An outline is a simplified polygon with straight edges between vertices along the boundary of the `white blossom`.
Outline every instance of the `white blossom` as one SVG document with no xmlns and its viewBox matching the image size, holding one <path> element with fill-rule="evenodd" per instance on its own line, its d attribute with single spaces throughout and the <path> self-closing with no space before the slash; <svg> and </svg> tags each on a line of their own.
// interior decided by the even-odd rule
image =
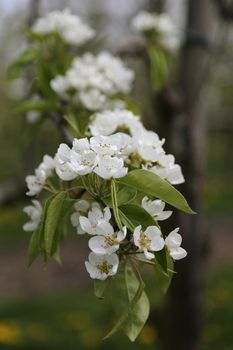
<svg viewBox="0 0 233 350">
<path fill-rule="evenodd" d="M 29 196 L 33 196 L 40 193 L 44 186 L 47 179 L 51 174 L 55 166 L 55 164 L 53 158 L 47 155 L 43 156 L 43 160 L 35 170 L 35 175 L 30 175 L 26 176 L 26 180 L 27 186 L 29 190 L 25 193 Z"/>
<path fill-rule="evenodd" d="M 117 94 L 122 93 L 127 93 L 131 90 L 134 73 L 124 65 L 123 61 L 107 52 L 102 52 L 96 56 L 95 56 L 90 53 L 85 54 L 81 57 L 75 58 L 65 75 L 56 77 L 51 82 L 51 87 L 61 98 L 66 99 L 69 94 L 74 98 L 75 102 L 79 102 L 86 108 L 93 111 L 106 109 L 109 105 L 112 109 L 114 106 L 114 99 L 116 96 L 116 103 L 119 103 L 119 99 L 117 99 Z"/>
<path fill-rule="evenodd" d="M 105 179 L 118 178 L 122 177 L 126 175 L 128 171 L 128 168 L 124 167 L 124 163 L 123 159 L 120 159 L 116 157 L 112 157 L 107 155 L 105 156 L 98 156 L 98 164 L 96 168 L 95 167 L 94 172 L 102 178 Z"/>
<path fill-rule="evenodd" d="M 156 13 L 151 13 L 143 11 L 135 16 L 132 21 L 132 25 L 133 29 L 140 33 L 153 32 L 157 33 L 157 38 L 165 48 L 170 50 L 174 50 L 178 48 L 180 44 L 180 34 L 176 26 L 169 15 L 165 13 L 160 14 Z"/>
<path fill-rule="evenodd" d="M 87 138 L 83 138 L 81 139 L 74 139 L 72 149 L 70 153 L 70 161 L 72 169 L 79 175 L 85 175 L 91 173 L 92 171 L 95 167 L 97 163 L 96 153 L 92 150 L 91 150 L 89 142 Z"/>
<path fill-rule="evenodd" d="M 44 171 L 39 171 L 37 168 L 35 171 L 35 175 L 30 175 L 26 176 L 26 182 L 28 189 L 29 190 L 25 193 L 29 196 L 33 196 L 40 193 L 45 183 L 46 179 L 46 175 Z"/>
<path fill-rule="evenodd" d="M 160 140 L 158 136 L 155 132 L 151 131 L 142 131 L 136 135 L 135 140 L 138 154 L 146 161 L 154 162 L 158 161 L 165 152 L 162 146 L 164 144 L 165 140 Z"/>
<path fill-rule="evenodd" d="M 32 28 L 32 31 L 38 34 L 45 35 L 54 33 L 58 33 L 65 43 L 72 45 L 78 45 L 78 46 L 83 44 L 89 40 L 95 35 L 95 31 L 86 24 L 82 19 L 75 15 L 71 14 L 69 9 L 66 9 L 62 11 L 55 11 L 48 13 L 45 17 L 37 19 Z"/>
<path fill-rule="evenodd" d="M 153 13 L 152 15 L 151 13 L 145 11 L 141 11 L 134 17 L 132 21 L 132 28 L 139 32 L 142 32 L 156 29 L 157 28 L 156 24 L 157 24 L 156 18 Z"/>
<path fill-rule="evenodd" d="M 108 110 L 101 112 L 95 114 L 93 120 L 90 124 L 90 130 L 93 136 L 102 135 L 106 135 L 104 136 L 110 135 L 116 132 L 118 128 L 125 129 L 129 131 L 132 136 L 139 133 L 139 131 L 145 130 L 138 116 L 135 115 L 130 111 L 124 109 L 122 110 L 117 109 L 115 110 Z"/>
<path fill-rule="evenodd" d="M 160 221 L 168 219 L 171 216 L 172 212 L 173 211 L 164 211 L 165 206 L 165 202 L 164 202 L 160 200 L 149 200 L 149 199 L 146 195 L 142 200 L 142 206 L 151 216 L 155 218 L 155 220 Z"/>
<path fill-rule="evenodd" d="M 102 230 L 101 225 L 102 223 L 106 223 L 110 225 L 109 221 L 111 218 L 111 213 L 109 208 L 105 207 L 103 211 L 101 209 L 99 205 L 95 204 L 94 206 L 93 204 L 91 209 L 88 213 L 87 217 L 86 217 L 82 215 L 79 217 L 79 222 L 81 227 L 84 232 L 89 234 L 91 235 L 95 235 L 102 234 L 103 232 L 103 228 Z"/>
<path fill-rule="evenodd" d="M 127 232 L 126 226 L 125 228 L 124 226 L 123 231 L 114 232 L 114 230 L 112 226 L 108 223 L 105 222 L 99 225 L 102 231 L 102 234 L 91 238 L 90 239 L 88 244 L 90 249 L 95 253 L 98 254 L 111 254 L 115 252 L 119 249 L 120 243 L 121 241 L 125 239 Z"/>
<path fill-rule="evenodd" d="M 157 165 L 156 165 L 149 169 L 158 175 L 162 178 L 165 179 L 170 182 L 170 183 L 175 185 L 183 183 L 185 181 L 182 172 L 180 165 L 176 164 L 175 163 L 175 158 L 174 156 L 170 154 L 166 155 L 164 154 L 159 160 Z"/>
<path fill-rule="evenodd" d="M 61 75 L 59 75 L 54 78 L 54 79 L 51 80 L 50 85 L 53 90 L 61 97 L 65 100 L 67 100 L 69 97 L 67 90 L 69 90 L 70 86 L 69 85 L 66 77 Z"/>
<path fill-rule="evenodd" d="M 118 255 L 114 253 L 110 255 L 101 255 L 91 252 L 89 255 L 88 260 L 90 261 L 86 261 L 85 264 L 87 270 L 90 275 L 91 278 L 94 279 L 104 280 L 110 276 L 112 276 L 116 274 L 118 269 L 119 261 Z"/>
<path fill-rule="evenodd" d="M 166 237 L 165 242 L 166 245 L 172 258 L 175 260 L 179 260 L 185 257 L 186 257 L 187 253 L 186 250 L 181 247 L 182 239 L 181 235 L 178 233 L 179 229 L 180 228 L 177 228 L 174 230 Z"/>
<path fill-rule="evenodd" d="M 75 212 L 71 214 L 71 216 L 70 218 L 72 226 L 77 228 L 77 233 L 80 234 L 84 234 L 85 232 L 81 227 L 79 219 L 82 214 L 86 214 L 87 213 L 89 208 L 90 208 L 90 204 L 88 201 L 84 200 L 78 200 L 74 205 Z"/>
<path fill-rule="evenodd" d="M 24 207 L 23 211 L 29 216 L 30 220 L 22 226 L 25 231 L 35 231 L 38 227 L 41 219 L 42 209 L 40 202 L 36 200 L 32 200 L 33 205 L 31 205 Z"/>
<path fill-rule="evenodd" d="M 104 155 L 119 156 L 129 153 L 128 148 L 129 147 L 131 142 L 131 138 L 127 135 L 123 133 L 118 133 L 108 136 L 103 136 L 101 135 L 93 137 L 90 140 L 90 145 L 92 150 L 96 152 L 97 155 L 106 156 Z"/>
<path fill-rule="evenodd" d="M 88 89 L 90 90 L 82 91 L 79 94 L 79 98 L 83 105 L 88 109 L 92 111 L 99 110 L 103 109 L 105 106 L 107 102 L 107 100 L 106 96 L 97 89 Z"/>
<path fill-rule="evenodd" d="M 55 167 L 56 172 L 59 177 L 60 178 L 65 181 L 70 181 L 76 178 L 78 174 L 77 173 L 74 169 L 71 163 L 71 149 L 65 144 L 60 144 L 60 145 L 55 156 L 55 162 L 56 166 Z"/>
<path fill-rule="evenodd" d="M 138 247 L 140 251 L 144 253 L 146 259 L 150 260 L 154 258 L 155 256 L 153 252 L 154 251 L 159 251 L 163 249 L 164 245 L 164 240 L 162 236 L 161 232 L 157 226 L 151 226 L 147 227 L 145 231 L 143 231 L 141 225 L 140 225 L 135 228 L 133 235 L 134 243 L 137 247 Z"/>
<path fill-rule="evenodd" d="M 50 176 L 55 167 L 55 162 L 53 157 L 52 159 L 52 157 L 48 155 L 44 155 L 43 158 L 43 160 L 38 167 L 39 170 L 43 170 L 45 172 L 46 176 L 46 177 Z"/>
</svg>

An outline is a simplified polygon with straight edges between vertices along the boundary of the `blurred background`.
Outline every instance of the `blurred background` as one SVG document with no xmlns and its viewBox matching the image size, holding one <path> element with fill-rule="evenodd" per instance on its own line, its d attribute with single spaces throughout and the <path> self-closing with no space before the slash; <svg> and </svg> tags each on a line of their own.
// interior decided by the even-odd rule
<svg viewBox="0 0 233 350">
<path fill-rule="evenodd" d="M 233 136 L 233 121 L 232 117 L 233 97 L 233 0 L 168 0 L 164 1 L 134 0 L 0 0 L 0 309 L 0 349 L 117 349 L 121 348 L 128 349 L 231 350 L 233 346 L 233 253 L 233 164 L 232 160 Z M 53 154 L 62 137 L 51 123 L 44 123 L 39 134 L 25 131 L 25 119 L 12 113 L 12 106 L 24 94 L 27 83 L 19 79 L 13 82 L 7 81 L 5 72 L 8 65 L 26 45 L 23 31 L 36 17 L 49 11 L 70 7 L 74 13 L 84 17 L 98 32 L 98 49 L 107 49 L 120 54 L 137 73 L 137 77 L 132 95 L 139 105 L 146 125 L 158 132 L 160 136 L 171 140 L 167 146 L 182 164 L 187 185 L 180 188 L 200 215 L 191 219 L 177 217 L 188 253 L 187 261 L 177 263 L 177 271 L 168 296 L 163 301 L 158 294 L 151 274 L 146 275 L 148 292 L 152 307 L 151 317 L 135 344 L 130 344 L 124 335 L 120 333 L 107 341 L 100 340 L 108 331 L 113 321 L 110 308 L 94 297 L 91 282 L 85 270 L 84 261 L 88 253 L 86 242 L 71 233 L 70 239 L 65 243 L 62 252 L 63 262 L 61 267 L 51 261 L 45 271 L 41 260 L 36 261 L 31 268 L 27 269 L 27 250 L 30 234 L 23 232 L 22 226 L 26 219 L 21 208 L 26 204 L 24 179 L 26 174 L 32 173 L 44 153 Z M 130 20 L 140 10 L 167 11 L 180 29 L 184 38 L 184 47 L 175 58 L 168 84 L 158 94 L 152 94 L 148 85 L 147 68 L 138 56 L 133 54 L 131 49 L 136 39 L 130 28 Z"/>
</svg>

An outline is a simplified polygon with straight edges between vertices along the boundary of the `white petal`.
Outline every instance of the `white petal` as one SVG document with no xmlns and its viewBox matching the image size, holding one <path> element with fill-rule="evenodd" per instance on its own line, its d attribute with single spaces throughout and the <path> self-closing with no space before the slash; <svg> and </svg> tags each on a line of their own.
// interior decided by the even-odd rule
<svg viewBox="0 0 233 350">
<path fill-rule="evenodd" d="M 92 230 L 93 232 L 92 227 L 90 221 L 85 217 L 84 216 L 80 216 L 79 220 L 80 224 L 81 227 L 83 231 L 87 233 L 92 234 Z"/>
<path fill-rule="evenodd" d="M 114 232 L 114 230 L 112 226 L 109 222 L 102 221 L 98 223 L 97 228 L 96 228 L 99 235 L 108 236 L 112 236 Z"/>
<path fill-rule="evenodd" d="M 87 261 L 86 260 L 85 265 L 87 270 L 89 274 L 92 279 L 96 279 L 98 276 L 97 272 L 97 268 L 95 267 Z"/>
<path fill-rule="evenodd" d="M 75 212 L 71 214 L 70 218 L 72 226 L 75 227 L 79 226 L 79 222 L 80 214 L 77 212 Z"/>
<path fill-rule="evenodd" d="M 120 230 L 119 232 L 118 230 L 117 237 L 118 242 L 120 242 L 126 238 L 127 232 L 127 228 L 125 225 L 123 228 L 123 231 Z"/>
<path fill-rule="evenodd" d="M 179 228 L 177 228 L 174 230 L 166 237 L 165 242 L 165 243 L 168 247 L 169 248 L 175 248 L 180 246 L 182 242 L 182 237 L 179 233 L 178 235 Z"/>
<path fill-rule="evenodd" d="M 133 234 L 134 244 L 139 247 L 140 247 L 139 240 L 140 242 L 141 229 L 142 229 L 141 225 L 140 225 L 136 227 Z"/>
<path fill-rule="evenodd" d="M 74 204 L 74 208 L 78 211 L 85 212 L 83 213 L 87 212 L 90 206 L 90 203 L 88 201 L 84 200 L 80 200 L 78 201 Z"/>
<path fill-rule="evenodd" d="M 146 259 L 150 260 L 154 259 L 155 255 L 153 253 L 149 252 L 147 251 L 149 250 L 144 249 L 144 254 L 146 258 Z"/>
<path fill-rule="evenodd" d="M 152 238 L 154 239 L 152 240 L 150 245 L 150 249 L 154 251 L 159 251 L 163 249 L 165 244 L 165 241 L 164 240 L 161 236 L 159 237 Z"/>
<path fill-rule="evenodd" d="M 176 247 L 178 248 L 173 248 L 169 250 L 169 252 L 171 256 L 174 260 L 179 260 L 187 256 L 187 254 L 186 250 L 181 247 Z"/>
<path fill-rule="evenodd" d="M 95 253 L 98 254 L 111 254 L 115 252 L 119 249 L 119 244 L 115 244 L 110 246 L 108 245 L 104 236 L 95 236 L 91 238 L 88 243 L 89 248 Z"/>
<path fill-rule="evenodd" d="M 111 212 L 109 207 L 105 207 L 104 210 L 104 218 L 107 222 L 108 221 L 111 219 Z"/>
<path fill-rule="evenodd" d="M 172 211 L 164 211 L 159 214 L 158 215 L 156 218 L 158 221 L 162 221 L 167 219 L 172 215 Z"/>
<path fill-rule="evenodd" d="M 81 227 L 80 224 L 77 228 L 77 233 L 82 235 L 86 233 Z"/>
</svg>

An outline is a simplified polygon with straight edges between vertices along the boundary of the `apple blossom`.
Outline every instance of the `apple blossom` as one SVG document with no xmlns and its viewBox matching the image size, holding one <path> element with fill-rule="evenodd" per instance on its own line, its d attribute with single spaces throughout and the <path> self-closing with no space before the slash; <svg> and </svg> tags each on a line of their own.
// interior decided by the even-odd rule
<svg viewBox="0 0 233 350">
<path fill-rule="evenodd" d="M 158 164 L 154 166 L 149 169 L 158 175 L 162 178 L 167 180 L 168 181 L 172 184 L 176 185 L 185 182 L 180 165 L 176 164 L 175 163 L 175 158 L 173 155 L 169 154 L 168 155 L 164 154 L 165 155 L 162 155 L 158 162 Z"/>
<path fill-rule="evenodd" d="M 115 252 L 119 249 L 120 243 L 121 241 L 125 239 L 127 232 L 127 230 L 125 226 L 122 231 L 114 232 L 114 230 L 112 226 L 108 223 L 104 222 L 99 225 L 99 227 L 102 231 L 102 234 L 100 235 L 95 236 L 91 238 L 90 239 L 88 244 L 90 249 L 95 253 L 98 254 L 111 254 Z"/>
<path fill-rule="evenodd" d="M 91 173 L 97 163 L 96 157 L 96 153 L 92 150 L 91 150 L 89 142 L 87 138 L 85 138 L 78 140 L 79 139 L 74 139 L 72 149 L 70 153 L 70 161 L 72 169 L 79 175 L 85 175 Z"/>
<path fill-rule="evenodd" d="M 107 155 L 105 156 L 98 156 L 98 164 L 96 168 L 95 167 L 94 172 L 102 178 L 105 179 L 118 178 L 122 177 L 126 175 L 128 171 L 128 167 L 124 167 L 124 163 L 123 159 L 120 159 L 116 157 L 112 157 Z"/>
<path fill-rule="evenodd" d="M 46 35 L 54 33 L 58 33 L 63 40 L 68 44 L 72 45 L 76 45 L 78 46 L 83 44 L 94 36 L 95 31 L 89 27 L 86 23 L 84 23 L 82 19 L 75 15 L 71 14 L 69 9 L 66 9 L 62 11 L 55 11 L 48 13 L 45 17 L 37 19 L 32 28 L 32 32 L 42 35 Z"/>
<path fill-rule="evenodd" d="M 51 87 L 61 98 L 66 100 L 68 95 L 74 95 L 75 102 L 79 102 L 86 108 L 92 111 L 105 109 L 109 106 L 114 106 L 114 99 L 116 96 L 116 103 L 119 104 L 119 99 L 116 94 L 130 92 L 134 75 L 133 71 L 125 67 L 124 63 L 119 59 L 107 52 L 102 52 L 96 56 L 89 53 L 86 54 L 81 57 L 75 58 L 64 76 L 55 77 L 50 83 Z"/>
<path fill-rule="evenodd" d="M 93 119 L 90 124 L 90 130 L 93 136 L 102 135 L 106 135 L 104 136 L 110 135 L 117 131 L 118 128 L 128 130 L 132 136 L 136 134 L 140 131 L 145 130 L 138 116 L 134 115 L 131 111 L 125 110 L 116 109 L 114 110 L 106 110 L 102 112 L 96 113 L 93 117 Z"/>
<path fill-rule="evenodd" d="M 172 211 L 164 211 L 165 204 L 166 203 L 160 200 L 149 200 L 149 199 L 146 195 L 142 200 L 141 206 L 153 217 L 156 219 L 154 220 L 160 221 L 168 219 L 172 214 Z"/>
<path fill-rule="evenodd" d="M 132 21 L 132 28 L 136 31 L 144 34 L 149 32 L 152 34 L 153 32 L 160 36 L 156 39 L 167 49 L 170 50 L 174 50 L 178 48 L 180 44 L 180 37 L 178 29 L 174 23 L 169 15 L 165 13 L 157 14 L 159 13 L 151 13 L 144 11 L 142 11 L 135 16 Z"/>
<path fill-rule="evenodd" d="M 119 261 L 118 255 L 114 253 L 110 255 L 101 255 L 91 252 L 89 255 L 88 260 L 90 261 L 86 261 L 85 264 L 87 270 L 90 275 L 91 278 L 94 279 L 104 280 L 107 278 L 116 274 L 118 269 Z"/>
<path fill-rule="evenodd" d="M 75 212 L 71 214 L 70 218 L 72 226 L 77 228 L 77 233 L 79 234 L 83 234 L 86 232 L 82 230 L 79 220 L 81 215 L 87 213 L 89 208 L 90 208 L 90 204 L 88 201 L 84 200 L 78 200 L 74 205 Z"/>
<path fill-rule="evenodd" d="M 23 225 L 23 230 L 26 231 L 34 231 L 38 228 L 41 218 L 42 212 L 42 208 L 40 202 L 36 200 L 32 200 L 33 205 L 28 206 L 24 207 L 23 211 L 29 216 L 30 220 L 31 221 L 29 221 Z"/>
<path fill-rule="evenodd" d="M 154 258 L 155 257 L 154 253 L 151 252 L 153 251 L 159 251 L 163 249 L 164 245 L 164 240 L 161 232 L 157 226 L 148 226 L 145 231 L 143 231 L 141 225 L 140 225 L 135 228 L 133 235 L 134 243 L 137 247 L 138 247 L 140 251 L 144 253 L 146 259 L 150 260 Z"/>
<path fill-rule="evenodd" d="M 165 240 L 165 243 L 169 251 L 170 256 L 175 260 L 179 260 L 182 259 L 187 256 L 187 254 L 186 250 L 181 247 L 182 239 L 181 235 L 178 233 L 179 229 L 180 228 L 176 228 L 176 229 L 169 233 Z"/>
<path fill-rule="evenodd" d="M 160 140 L 158 136 L 155 132 L 151 131 L 143 131 L 139 133 L 138 133 L 136 137 L 135 138 L 136 145 L 138 154 L 146 161 L 149 161 L 154 162 L 158 161 L 165 152 L 162 147 L 166 139 Z"/>
<path fill-rule="evenodd" d="M 92 235 L 96 235 L 104 233 L 101 227 L 100 224 L 104 223 L 108 223 L 111 218 L 111 213 L 109 208 L 105 207 L 103 211 L 101 209 L 99 205 L 95 204 L 94 206 L 93 204 L 91 209 L 88 213 L 87 217 L 83 216 L 79 216 L 79 222 L 81 227 L 84 232 L 89 234 Z"/>
<path fill-rule="evenodd" d="M 71 163 L 71 149 L 65 144 L 60 144 L 60 145 L 55 156 L 55 162 L 56 166 L 55 167 L 56 172 L 59 177 L 60 178 L 65 181 L 70 181 L 76 178 L 78 174 L 77 173 L 74 169 Z"/>
</svg>

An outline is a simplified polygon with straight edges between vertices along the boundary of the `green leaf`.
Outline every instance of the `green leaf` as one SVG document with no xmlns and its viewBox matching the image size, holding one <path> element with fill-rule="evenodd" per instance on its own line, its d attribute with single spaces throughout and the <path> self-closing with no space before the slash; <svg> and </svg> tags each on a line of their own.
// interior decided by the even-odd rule
<svg viewBox="0 0 233 350">
<path fill-rule="evenodd" d="M 20 104 L 20 105 L 15 108 L 16 112 L 21 113 L 25 113 L 31 111 L 40 111 L 38 112 L 54 111 L 54 110 L 56 107 L 53 103 L 47 100 L 46 101 L 41 99 L 35 100 L 37 99 L 31 99 L 33 100 L 28 100 L 21 103 Z"/>
<path fill-rule="evenodd" d="M 108 279 L 106 280 L 95 280 L 94 283 L 94 292 L 95 296 L 99 299 L 103 299 L 104 297 L 104 295 L 109 284 L 109 280 Z"/>
<path fill-rule="evenodd" d="M 129 205 L 124 205 L 119 207 L 119 211 L 122 222 L 127 226 L 129 230 L 134 231 L 135 227 L 139 226 L 137 225 L 142 225 L 142 228 L 145 229 L 149 226 L 153 226 L 158 224 L 156 222 L 153 218 L 146 210 L 139 206 L 132 204 L 127 204 Z"/>
<path fill-rule="evenodd" d="M 62 210 L 65 199 L 67 199 L 69 193 L 65 192 L 58 192 L 54 197 L 50 203 L 50 204 L 47 210 L 46 218 L 44 226 L 44 234 L 45 250 L 47 255 L 51 256 L 56 251 L 55 246 L 57 246 L 57 244 L 56 244 L 59 240 L 59 225 L 62 218 Z"/>
<path fill-rule="evenodd" d="M 162 200 L 176 208 L 189 214 L 196 214 L 189 206 L 183 195 L 165 180 L 160 177 L 154 173 L 148 170 L 139 169 L 130 172 L 123 178 L 119 179 L 119 183 L 121 183 L 135 188 L 139 191 L 149 196 L 153 196 Z"/>
<path fill-rule="evenodd" d="M 34 231 L 31 237 L 28 250 L 28 267 L 32 266 L 31 265 L 38 256 L 40 253 L 39 247 L 39 243 L 38 239 L 39 237 L 38 230 Z"/>
<path fill-rule="evenodd" d="M 148 50 L 148 54 L 150 62 L 150 71 L 152 88 L 155 92 L 161 89 L 165 83 L 168 75 L 168 65 L 166 56 L 163 50 L 160 49 L 156 47 L 150 47 Z"/>
<path fill-rule="evenodd" d="M 10 79 L 14 79 L 18 77 L 18 76 L 27 65 L 32 63 L 36 60 L 38 53 L 38 49 L 35 47 L 30 47 L 21 53 L 19 57 L 9 66 L 8 71 L 8 76 Z"/>
<path fill-rule="evenodd" d="M 174 264 L 172 259 L 167 249 L 166 248 L 161 251 L 157 252 L 155 252 L 155 263 L 154 267 L 156 284 L 161 294 L 165 294 L 167 291 L 170 285 L 173 275 Z"/>
<path fill-rule="evenodd" d="M 137 192 L 136 188 L 131 187 L 123 185 L 119 185 L 121 186 L 118 186 L 117 195 L 117 200 L 118 206 L 120 206 L 128 203 L 132 201 L 136 197 L 137 193 Z M 112 207 L 111 195 L 102 199 L 107 206 Z"/>
<path fill-rule="evenodd" d="M 124 331 L 131 341 L 135 341 L 137 337 L 142 329 L 149 315 L 149 302 L 147 297 L 144 291 L 144 284 L 142 280 L 139 281 L 130 265 L 123 263 L 120 267 L 117 275 L 113 277 L 110 281 L 110 288 L 112 304 L 115 311 L 119 318 L 119 320 L 115 326 L 105 338 L 105 339 L 109 337 L 115 333 L 120 328 Z"/>
<path fill-rule="evenodd" d="M 76 200 L 68 198 L 68 194 L 65 192 L 60 192 L 49 197 L 45 202 L 39 227 L 33 234 L 30 241 L 28 255 L 28 266 L 30 266 L 38 255 L 42 255 L 44 257 L 44 261 L 47 262 L 48 256 L 52 256 L 57 262 L 60 262 L 59 247 L 60 249 L 60 242 L 62 238 L 62 231 L 65 219 L 75 201 Z"/>
<path fill-rule="evenodd" d="M 44 226 L 46 218 L 48 208 L 55 195 L 52 195 L 46 200 L 44 205 L 40 223 L 38 228 L 37 230 L 33 232 L 29 245 L 28 254 L 28 267 L 30 267 L 32 263 L 33 263 L 37 256 L 42 255 L 46 259 L 45 255 L 46 257 L 44 246 Z"/>
</svg>

